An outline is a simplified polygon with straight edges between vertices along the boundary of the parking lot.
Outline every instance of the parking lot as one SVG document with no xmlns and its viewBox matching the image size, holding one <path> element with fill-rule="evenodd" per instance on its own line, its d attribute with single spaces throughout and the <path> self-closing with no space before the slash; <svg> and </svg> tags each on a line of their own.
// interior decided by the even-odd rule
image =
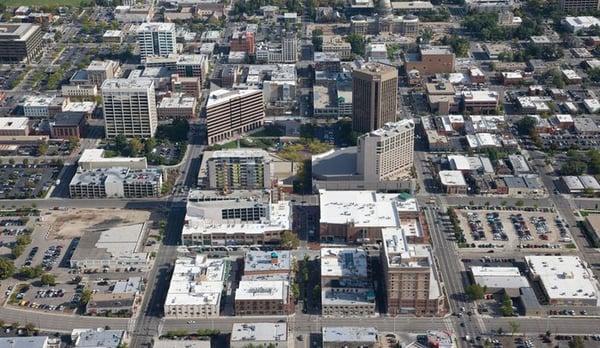
<svg viewBox="0 0 600 348">
<path fill-rule="evenodd" d="M 29 217 L 2 217 L 0 220 L 0 254 L 6 255 L 10 254 L 11 250 L 10 248 L 14 245 L 18 237 L 28 232 L 28 227 Z"/>
<path fill-rule="evenodd" d="M 477 248 L 503 248 L 508 251 L 513 251 L 518 248 L 531 249 L 527 251 L 535 251 L 535 249 L 564 249 L 573 247 L 568 225 L 554 213 L 548 212 L 508 210 L 499 211 L 477 210 L 457 210 L 461 228 L 464 233 L 466 243 Z"/>
<path fill-rule="evenodd" d="M 62 166 L 49 164 L 30 164 L 26 165 L 22 164 L 16 165 L 5 164 L 0 167 L 0 199 L 15 199 L 38 198 L 44 197 L 57 178 Z"/>
</svg>

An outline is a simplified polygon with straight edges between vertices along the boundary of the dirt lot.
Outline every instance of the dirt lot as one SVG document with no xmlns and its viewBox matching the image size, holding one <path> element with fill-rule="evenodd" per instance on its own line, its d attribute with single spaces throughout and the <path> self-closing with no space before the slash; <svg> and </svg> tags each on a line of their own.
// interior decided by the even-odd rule
<svg viewBox="0 0 600 348">
<path fill-rule="evenodd" d="M 547 245 L 551 248 L 564 249 L 571 244 L 571 235 L 561 218 L 558 222 L 556 213 L 544 212 L 539 212 L 495 210 L 457 210 L 461 228 L 464 232 L 467 244 L 483 245 L 492 244 L 497 248 L 512 251 L 516 250 L 519 246 L 533 248 L 537 246 Z M 480 250 L 479 246 L 476 250 Z"/>
<path fill-rule="evenodd" d="M 125 224 L 134 223 L 141 223 L 149 220 L 151 213 L 147 211 L 133 210 L 101 209 L 69 209 L 67 210 L 53 210 L 42 212 L 41 220 L 43 224 L 49 226 L 48 237 L 56 239 L 68 239 L 82 236 L 83 232 L 90 230 L 95 230 L 114 227 Z"/>
</svg>

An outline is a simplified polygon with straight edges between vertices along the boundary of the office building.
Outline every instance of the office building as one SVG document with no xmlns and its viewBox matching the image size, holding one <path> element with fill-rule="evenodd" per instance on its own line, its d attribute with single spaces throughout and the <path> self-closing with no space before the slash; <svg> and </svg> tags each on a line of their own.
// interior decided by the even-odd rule
<svg viewBox="0 0 600 348">
<path fill-rule="evenodd" d="M 462 172 L 458 170 L 443 170 L 439 172 L 439 176 L 440 182 L 446 193 L 451 194 L 466 194 L 468 187 L 466 181 Z"/>
<path fill-rule="evenodd" d="M 353 71 L 352 104 L 353 108 L 352 125 L 353 130 L 364 133 L 372 131 L 382 127 L 386 123 L 396 121 L 398 73 L 395 67 L 390 66 L 379 63 L 367 63 L 364 68 Z"/>
<path fill-rule="evenodd" d="M 274 244 L 280 242 L 282 232 L 291 230 L 292 219 L 290 201 L 281 201 L 271 204 L 270 193 L 262 191 L 235 191 L 230 194 L 224 194 L 212 191 L 190 191 L 188 198 L 186 215 L 182 233 L 183 243 L 187 245 L 213 245 Z"/>
<path fill-rule="evenodd" d="M 86 315 L 106 315 L 115 314 L 123 316 L 128 314 L 130 317 L 140 304 L 140 294 L 142 290 L 142 284 L 141 277 L 132 277 L 125 280 L 120 280 L 110 285 L 110 290 L 94 292 L 86 306 Z"/>
<path fill-rule="evenodd" d="M 147 23 L 141 23 L 137 30 L 137 39 L 140 50 L 140 54 L 142 58 L 155 55 L 160 56 L 167 56 L 170 54 L 176 53 L 176 35 L 175 24 L 173 23 L 145 22 Z"/>
<path fill-rule="evenodd" d="M 241 280 L 235 292 L 235 312 L 236 316 L 251 315 L 288 315 L 293 313 L 294 307 L 288 281 L 276 280 Z"/>
<path fill-rule="evenodd" d="M 63 107 L 68 103 L 66 99 L 54 96 L 31 95 L 26 97 L 23 103 L 23 111 L 25 117 L 34 118 L 47 118 L 52 117 L 59 112 L 63 111 Z"/>
<path fill-rule="evenodd" d="M 208 59 L 206 55 L 198 54 L 187 54 L 185 55 L 179 55 L 175 64 L 176 73 L 182 77 L 199 77 L 202 83 L 203 80 L 208 71 L 209 66 Z"/>
<path fill-rule="evenodd" d="M 50 123 L 50 130 L 51 138 L 66 139 L 73 137 L 79 139 L 83 137 L 85 133 L 86 120 L 84 112 L 62 112 L 55 115 L 54 119 Z"/>
<path fill-rule="evenodd" d="M 296 63 L 298 54 L 298 40 L 295 34 L 289 33 L 282 37 L 282 61 L 285 63 Z"/>
<path fill-rule="evenodd" d="M 444 298 L 437 276 L 431 251 L 428 245 L 422 244 L 409 244 L 403 232 L 398 229 L 385 229 L 382 231 L 383 247 L 381 253 L 383 272 L 385 279 L 385 288 L 387 313 L 392 315 L 403 314 L 413 314 L 419 316 L 440 316 L 445 313 Z"/>
<path fill-rule="evenodd" d="M 39 56 L 42 50 L 42 38 L 43 34 L 40 26 L 27 23 L 0 23 L 0 63 L 7 64 L 13 64 L 23 62 L 30 63 Z"/>
<path fill-rule="evenodd" d="M 255 55 L 255 37 L 254 32 L 246 31 L 237 31 L 232 34 L 232 37 L 230 43 L 230 51 L 235 52 L 244 52 L 248 55 Z"/>
<path fill-rule="evenodd" d="M 561 10 L 565 12 L 574 13 L 589 13 L 589 11 L 597 11 L 599 8 L 599 0 L 560 0 L 559 5 Z"/>
<path fill-rule="evenodd" d="M 206 123 L 208 144 L 211 145 L 215 143 L 228 140 L 262 126 L 264 122 L 265 114 L 264 110 L 263 95 L 261 90 L 233 90 L 221 89 L 216 91 L 211 92 L 206 103 Z"/>
<path fill-rule="evenodd" d="M 226 275 L 227 263 L 226 259 L 219 259 L 209 258 L 205 255 L 200 254 L 193 257 L 180 257 L 176 260 L 164 306 L 165 317 L 170 318 L 218 317 Z"/>
<path fill-rule="evenodd" d="M 250 346 L 255 347 L 266 347 L 291 348 L 294 346 L 293 337 L 288 334 L 287 323 L 234 323 L 231 331 L 230 348 L 246 348 Z"/>
<path fill-rule="evenodd" d="M 105 80 L 102 86 L 103 109 L 105 122 L 105 137 L 112 138 L 120 134 L 129 137 L 135 137 L 148 138 L 154 136 L 157 125 L 157 116 L 154 86 L 153 79 L 111 79 Z"/>
<path fill-rule="evenodd" d="M 91 84 L 98 86 L 102 86 L 102 84 L 105 80 L 115 78 L 119 76 L 120 70 L 120 66 L 119 62 L 111 60 L 99 61 L 93 60 L 86 69 L 88 82 Z"/>
<path fill-rule="evenodd" d="M 277 251 L 247 251 L 244 258 L 244 264 L 242 280 L 289 280 L 292 269 L 292 263 L 293 263 L 290 251 L 281 250 Z"/>
<path fill-rule="evenodd" d="M 402 120 L 395 123 L 386 123 L 382 128 L 375 130 L 363 135 L 358 138 L 357 155 L 357 169 L 359 174 L 363 176 L 364 181 L 370 182 L 388 180 L 393 180 L 409 174 L 413 166 L 414 146 L 414 122 L 411 120 Z"/>
<path fill-rule="evenodd" d="M 191 119 L 196 118 L 197 101 L 196 97 L 186 96 L 182 94 L 176 94 L 162 99 L 157 107 L 157 117 L 162 120 L 177 119 Z"/>
<path fill-rule="evenodd" d="M 190 96 L 196 98 L 201 98 L 202 81 L 200 77 L 182 77 L 177 74 L 173 74 L 171 77 L 171 92 L 178 94 L 182 94 L 186 96 Z"/>
<path fill-rule="evenodd" d="M 69 261 L 71 268 L 98 270 L 112 270 L 130 268 L 135 268 L 139 271 L 147 270 L 148 266 L 149 257 L 148 253 L 143 252 L 145 235 L 146 229 L 146 225 L 142 223 L 115 227 L 103 230 L 93 231 L 86 231 L 81 238 L 72 256 Z"/>
<path fill-rule="evenodd" d="M 406 72 L 417 70 L 422 75 L 432 75 L 440 73 L 453 73 L 455 68 L 455 55 L 449 46 L 434 46 L 420 45 L 418 53 L 405 53 L 404 58 L 404 68 Z"/>
<path fill-rule="evenodd" d="M 271 187 L 272 174 L 274 170 L 271 158 L 267 152 L 261 149 L 233 149 L 229 150 L 214 151 L 207 162 L 208 174 L 208 188 L 227 191 L 234 190 L 247 189 L 251 190 L 258 189 L 267 189 Z"/>
<path fill-rule="evenodd" d="M 29 126 L 28 121 L 30 120 L 26 117 L 2 117 L 0 120 L 0 136 L 29 136 Z"/>
</svg>

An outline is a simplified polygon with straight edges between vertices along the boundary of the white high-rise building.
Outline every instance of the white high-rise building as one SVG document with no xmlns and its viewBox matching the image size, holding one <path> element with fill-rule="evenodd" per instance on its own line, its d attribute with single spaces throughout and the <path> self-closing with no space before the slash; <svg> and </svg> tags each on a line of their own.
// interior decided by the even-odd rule
<svg viewBox="0 0 600 348">
<path fill-rule="evenodd" d="M 363 176 L 365 181 L 370 182 L 374 182 L 384 180 L 394 180 L 409 173 L 413 165 L 414 149 L 414 122 L 411 120 L 403 120 L 393 123 L 386 123 L 384 127 L 370 132 L 363 135 L 358 138 L 358 142 L 357 171 Z"/>
<path fill-rule="evenodd" d="M 144 58 L 150 56 L 167 56 L 176 53 L 176 32 L 174 23 L 151 22 L 149 23 L 142 23 L 137 30 L 137 38 L 141 57 Z"/>
<path fill-rule="evenodd" d="M 105 80 L 102 86 L 103 109 L 105 122 L 105 134 L 107 138 L 112 138 L 120 134 L 130 137 L 135 137 L 148 138 L 154 136 L 157 126 L 157 115 L 154 84 L 153 79 L 145 79 L 111 79 Z"/>
<path fill-rule="evenodd" d="M 298 42 L 295 34 L 291 33 L 283 36 L 282 41 L 282 58 L 283 62 L 288 63 L 293 63 L 297 62 Z"/>
</svg>

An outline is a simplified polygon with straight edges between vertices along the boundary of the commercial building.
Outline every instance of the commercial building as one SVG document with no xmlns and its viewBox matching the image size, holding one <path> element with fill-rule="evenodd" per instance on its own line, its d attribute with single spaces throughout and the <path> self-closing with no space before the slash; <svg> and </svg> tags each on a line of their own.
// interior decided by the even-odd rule
<svg viewBox="0 0 600 348">
<path fill-rule="evenodd" d="M 158 119 L 191 119 L 196 118 L 197 101 L 196 97 L 186 96 L 182 94 L 176 94 L 170 97 L 164 97 L 157 107 L 157 115 Z"/>
<path fill-rule="evenodd" d="M 255 37 L 254 32 L 246 31 L 235 31 L 232 35 L 230 42 L 230 51 L 235 52 L 244 52 L 248 55 L 254 55 L 256 50 L 255 45 Z"/>
<path fill-rule="evenodd" d="M 241 280 L 235 292 L 235 313 L 237 316 L 250 315 L 288 315 L 294 312 L 294 304 L 292 299 L 288 281 L 274 280 Z"/>
<path fill-rule="evenodd" d="M 204 191 L 191 191 L 188 197 L 187 210 L 182 235 L 183 243 L 187 245 L 231 245 L 254 244 L 274 244 L 280 242 L 282 232 L 291 230 L 292 219 L 290 201 L 280 201 L 276 203 L 271 203 L 269 192 L 259 191 L 235 191 L 227 196 L 219 193 Z"/>
<path fill-rule="evenodd" d="M 530 271 L 529 276 L 534 280 L 539 282 L 545 298 L 550 305 L 599 306 L 598 300 L 600 292 L 599 286 L 591 269 L 577 256 L 526 256 L 525 259 Z"/>
<path fill-rule="evenodd" d="M 229 150 L 222 150 L 213 152 L 207 162 L 208 176 L 208 188 L 227 191 L 245 189 L 253 190 L 258 189 L 266 189 L 270 188 L 274 170 L 270 155 L 265 151 L 261 149 L 233 149 Z"/>
<path fill-rule="evenodd" d="M 412 36 L 418 33 L 419 25 L 419 21 L 418 17 L 413 15 L 399 16 L 367 17 L 360 15 L 351 17 L 351 24 L 350 29 L 352 33 L 363 35 L 377 35 L 381 33 L 387 33 L 398 34 L 406 36 Z"/>
<path fill-rule="evenodd" d="M 30 120 L 26 117 L 2 117 L 0 120 L 0 136 L 29 136 L 29 126 L 28 121 Z"/>
<path fill-rule="evenodd" d="M 321 292 L 322 315 L 327 316 L 372 316 L 375 312 L 375 293 L 372 285 L 369 279 L 369 270 L 367 254 L 365 250 L 360 248 L 321 248 Z"/>
<path fill-rule="evenodd" d="M 176 38 L 175 23 L 170 23 L 146 22 L 138 26 L 137 33 L 137 40 L 140 50 L 140 54 L 142 58 L 155 55 L 162 56 L 167 56 L 170 54 L 176 53 Z"/>
<path fill-rule="evenodd" d="M 109 169 L 115 167 L 121 167 L 133 170 L 147 169 L 147 162 L 146 157 L 104 157 L 104 149 L 84 149 L 78 161 L 79 168 L 83 170 L 104 169 Z"/>
<path fill-rule="evenodd" d="M 173 93 L 182 94 L 186 96 L 190 96 L 196 98 L 201 98 L 202 79 L 198 77 L 181 77 L 177 74 L 173 74 L 171 77 L 171 90 Z"/>
<path fill-rule="evenodd" d="M 290 251 L 281 250 L 272 252 L 266 251 L 247 251 L 244 258 L 243 280 L 256 280 L 260 279 L 269 280 L 288 280 L 292 271 L 292 259 Z"/>
<path fill-rule="evenodd" d="M 165 317 L 170 318 L 218 317 L 226 273 L 227 265 L 226 259 L 217 259 L 209 258 L 205 255 L 197 255 L 194 257 L 180 257 L 176 260 L 164 306 Z"/>
<path fill-rule="evenodd" d="M 209 66 L 208 58 L 206 55 L 198 54 L 191 55 L 190 53 L 185 55 L 180 55 L 177 57 L 177 61 L 175 65 L 176 71 L 177 74 L 182 77 L 197 77 L 201 78 L 201 83 L 206 76 Z"/>
<path fill-rule="evenodd" d="M 439 177 L 441 185 L 443 186 L 446 193 L 451 194 L 466 194 L 468 187 L 465 179 L 462 172 L 457 170 L 443 170 L 439 172 Z"/>
<path fill-rule="evenodd" d="M 125 168 L 114 167 L 109 168 L 86 170 L 79 169 L 72 178 L 69 187 L 69 193 L 71 198 L 87 199 L 110 198 L 138 198 L 159 197 L 161 193 L 162 183 L 162 172 L 158 169 L 152 169 L 132 170 Z"/>
<path fill-rule="evenodd" d="M 402 120 L 395 123 L 387 123 L 381 128 L 370 132 L 361 136 L 357 139 L 357 169 L 359 174 L 363 176 L 364 180 L 370 182 L 396 179 L 409 174 L 413 166 L 414 148 L 414 122 L 411 120 Z"/>
<path fill-rule="evenodd" d="M 585 218 L 584 223 L 584 227 L 588 237 L 595 243 L 600 243 L 600 214 L 590 214 Z"/>
<path fill-rule="evenodd" d="M 406 53 L 404 57 L 404 68 L 406 72 L 413 70 L 417 70 L 422 75 L 432 75 L 440 73 L 453 73 L 455 69 L 455 55 L 450 47 L 446 46 L 434 46 L 420 45 L 418 53 Z"/>
<path fill-rule="evenodd" d="M 76 85 L 61 85 L 61 94 L 63 97 L 86 98 L 92 99 L 98 95 L 98 86 L 94 85 L 74 84 Z"/>
<path fill-rule="evenodd" d="M 379 334 L 376 328 L 372 327 L 322 327 L 322 348 L 377 348 L 379 343 Z"/>
<path fill-rule="evenodd" d="M 46 118 L 53 117 L 56 113 L 61 112 L 63 108 L 67 102 L 65 99 L 54 96 L 43 96 L 31 95 L 26 97 L 23 106 L 24 117 L 35 118 Z"/>
<path fill-rule="evenodd" d="M 287 63 L 296 63 L 298 59 L 298 40 L 295 34 L 290 32 L 282 37 L 282 62 Z"/>
<path fill-rule="evenodd" d="M 327 36 L 323 38 L 322 48 L 322 52 L 331 52 L 335 53 L 343 60 L 347 60 L 352 58 L 351 46 L 349 42 L 344 41 L 341 36 Z"/>
<path fill-rule="evenodd" d="M 379 63 L 367 63 L 363 68 L 354 70 L 352 74 L 353 80 L 352 98 L 353 102 L 352 127 L 354 131 L 365 133 L 381 128 L 386 123 L 396 121 L 397 96 L 398 84 L 398 73 L 395 67 L 386 65 Z"/>
<path fill-rule="evenodd" d="M 384 229 L 382 233 L 383 245 L 381 252 L 381 262 L 383 266 L 383 272 L 385 279 L 385 288 L 387 313 L 394 315 L 410 313 L 419 316 L 442 316 L 445 312 L 444 296 L 437 275 L 434 260 L 429 246 L 424 244 L 409 244 L 403 232 L 398 229 Z"/>
<path fill-rule="evenodd" d="M 0 22 L 0 63 L 6 64 L 7 63 L 12 64 L 19 63 L 24 61 L 30 63 L 39 56 L 42 50 L 42 38 L 43 34 L 40 26 L 27 23 L 4 23 Z"/>
<path fill-rule="evenodd" d="M 54 339 L 57 341 L 53 341 L 47 336 L 26 336 L 22 337 L 17 336 L 13 337 L 0 337 L 0 348 L 51 348 L 60 346 L 60 338 Z"/>
<path fill-rule="evenodd" d="M 591 11 L 595 11 L 599 9 L 599 4 L 598 0 L 561 0 L 559 3 L 560 9 L 565 12 L 574 13 L 585 13 Z"/>
<path fill-rule="evenodd" d="M 105 122 L 105 136 L 108 138 L 113 138 L 118 135 L 124 135 L 127 137 L 135 137 L 148 138 L 154 136 L 157 126 L 157 116 L 154 86 L 154 81 L 151 79 L 139 78 L 141 79 L 109 79 L 104 81 L 102 88 L 103 109 Z"/>
<path fill-rule="evenodd" d="M 115 78 L 120 74 L 120 65 L 118 61 L 108 60 L 103 61 L 93 60 L 86 69 L 87 75 L 87 79 L 89 83 L 98 86 L 102 86 L 102 84 L 105 80 Z"/>
<path fill-rule="evenodd" d="M 96 329 L 73 329 L 71 336 L 71 340 L 74 348 L 95 348 L 99 347 L 106 348 L 117 348 L 128 339 L 127 332 L 123 330 L 107 330 L 103 328 Z"/>
<path fill-rule="evenodd" d="M 517 267 L 498 267 L 476 266 L 472 266 L 470 269 L 470 275 L 474 283 L 486 288 L 490 292 L 502 291 L 503 290 L 508 291 L 512 290 L 518 292 L 520 288 L 529 287 L 529 283 L 526 277 L 522 275 Z"/>
<path fill-rule="evenodd" d="M 381 241 L 381 231 L 386 228 L 401 228 L 414 240 L 421 240 L 425 237 L 420 227 L 422 218 L 419 211 L 417 201 L 408 194 L 380 193 L 372 191 L 339 191 L 319 190 L 320 210 L 320 237 L 322 241 L 369 242 Z"/>
<path fill-rule="evenodd" d="M 140 271 L 144 271 L 148 269 L 149 254 L 143 251 L 146 228 L 146 225 L 142 223 L 116 227 L 104 230 L 96 231 L 86 231 L 81 238 L 70 260 L 70 267 L 73 268 L 98 270 L 101 271 L 105 269 L 113 271 L 134 268 Z"/>
<path fill-rule="evenodd" d="M 209 145 L 230 139 L 262 126 L 264 122 L 265 115 L 262 90 L 233 90 L 221 89 L 216 91 L 211 92 L 206 103 L 206 117 L 207 139 Z"/>
<path fill-rule="evenodd" d="M 288 333 L 287 324 L 285 323 L 234 323 L 231 331 L 230 348 L 247 348 L 248 346 L 263 347 L 291 348 L 294 346 L 293 339 Z"/>
<path fill-rule="evenodd" d="M 563 19 L 562 23 L 572 32 L 576 33 L 582 30 L 586 30 L 591 28 L 594 26 L 600 26 L 600 19 L 592 16 L 584 16 L 572 17 L 568 16 Z"/>
<path fill-rule="evenodd" d="M 124 280 L 120 280 L 111 286 L 113 289 L 105 292 L 94 292 L 86 306 L 86 315 L 103 315 L 116 314 L 122 316 L 131 316 L 139 305 L 140 299 L 140 293 L 142 289 L 142 282 L 141 277 L 134 277 Z"/>
<path fill-rule="evenodd" d="M 73 137 L 78 139 L 82 138 L 85 134 L 86 121 L 85 114 L 81 112 L 62 112 L 55 115 L 54 119 L 50 123 L 50 130 L 51 138 L 67 139 Z"/>
</svg>

